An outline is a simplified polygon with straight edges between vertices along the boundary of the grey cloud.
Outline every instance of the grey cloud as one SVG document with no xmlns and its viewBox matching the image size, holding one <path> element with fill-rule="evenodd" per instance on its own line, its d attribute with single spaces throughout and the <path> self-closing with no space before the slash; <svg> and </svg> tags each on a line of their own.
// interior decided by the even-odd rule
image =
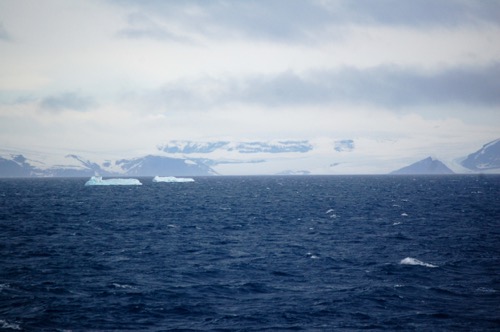
<svg viewBox="0 0 500 332">
<path fill-rule="evenodd" d="M 500 24 L 500 2 L 495 0 L 475 1 L 424 0 L 412 1 L 388 0 L 379 0 L 373 1 L 369 0 L 353 1 L 342 1 L 343 12 L 345 10 L 345 16 L 355 21 L 366 23 L 372 23 L 388 25 L 415 26 L 448 26 L 475 23 L 483 21 L 495 24 Z"/>
<path fill-rule="evenodd" d="M 323 83 L 335 98 L 351 101 L 359 101 L 393 108 L 417 105 L 448 104 L 462 104 L 492 106 L 490 105 L 500 105 L 500 64 L 485 67 L 454 68 L 431 74 L 426 74 L 416 70 L 383 66 L 367 70 L 345 69 L 339 72 L 320 75 Z"/>
<path fill-rule="evenodd" d="M 133 39 L 138 39 L 145 38 L 154 39 L 162 41 L 166 40 L 180 42 L 189 42 L 189 39 L 180 35 L 170 31 L 167 27 L 163 26 L 152 18 L 140 13 L 129 14 L 127 21 L 129 25 L 128 27 L 123 29 L 118 32 L 118 36 Z"/>
<path fill-rule="evenodd" d="M 299 104 L 324 103 L 330 99 L 328 86 L 325 85 L 326 82 L 317 82 L 305 79 L 289 71 L 270 77 L 252 78 L 244 85 L 244 89 L 240 91 L 238 98 L 249 103 L 260 103 L 272 106 L 276 106 L 286 104 Z"/>
<path fill-rule="evenodd" d="M 57 111 L 65 110 L 84 111 L 96 106 L 96 102 L 90 97 L 82 96 L 77 93 L 73 92 L 67 92 L 57 95 L 49 96 L 41 100 L 40 105 L 43 109 Z"/>
<path fill-rule="evenodd" d="M 0 40 L 8 41 L 12 39 L 7 31 L 4 27 L 4 26 L 0 21 Z"/>
<path fill-rule="evenodd" d="M 210 36 L 223 37 L 251 37 L 259 39 L 285 40 L 303 38 L 312 27 L 318 28 L 329 22 L 331 17 L 323 7 L 314 3 L 295 0 L 251 1 L 167 1 L 138 1 L 130 0 L 114 2 L 121 5 L 127 4 L 136 11 L 141 11 L 150 22 L 154 21 L 153 17 L 159 20 L 176 24 L 184 30 Z M 134 24 L 129 20 L 129 27 L 121 31 L 120 34 L 134 38 L 140 36 L 158 39 L 156 35 L 167 33 L 169 37 L 184 38 L 179 32 L 174 33 L 163 28 L 150 31 L 151 25 L 146 29 L 148 33 L 130 33 L 136 31 Z"/>
<path fill-rule="evenodd" d="M 447 104 L 494 106 L 500 105 L 500 63 L 484 67 L 458 67 L 430 74 L 418 70 L 391 66 L 383 66 L 362 70 L 349 67 L 334 71 L 314 71 L 303 77 L 296 75 L 292 71 L 273 76 L 220 80 L 206 78 L 199 81 L 172 83 L 153 93 L 155 103 L 163 105 L 170 109 L 200 109 L 214 107 L 232 102 L 259 105 L 268 107 L 283 106 L 332 104 L 338 103 L 369 104 L 393 109 L 416 106 Z"/>
<path fill-rule="evenodd" d="M 255 97 L 259 95 L 269 96 L 269 91 L 282 89 L 290 94 L 291 98 L 277 94 L 270 96 L 273 103 L 285 103 L 290 100 L 302 103 L 327 103 L 334 102 L 365 103 L 394 108 L 417 105 L 455 103 L 477 105 L 500 105 L 500 63 L 487 67 L 455 68 L 431 74 L 426 74 L 414 69 L 408 69 L 392 66 L 382 66 L 363 70 L 351 68 L 346 68 L 336 71 L 315 72 L 305 79 L 295 77 L 275 79 L 255 88 L 263 91 L 254 93 Z"/>
<path fill-rule="evenodd" d="M 409 26 L 414 27 L 451 26 L 463 24 L 475 24 L 479 22 L 488 22 L 492 24 L 500 24 L 500 2 L 492 0 L 474 1 L 427 0 L 411 1 L 389 0 L 367 0 L 361 1 L 341 0 L 309 1 L 297 0 L 213 1 L 191 0 L 180 1 L 164 0 L 127 0 L 121 1 L 109 0 L 118 5 L 127 6 L 148 17 L 167 22 L 174 22 L 183 30 L 220 38 L 234 38 L 247 37 L 277 41 L 312 40 L 328 26 L 335 26 L 347 24 L 370 24 Z M 121 31 L 122 35 L 135 38 L 144 37 L 162 39 L 183 38 L 179 34 L 164 29 L 151 28 L 139 28 L 129 21 L 129 27 Z"/>
</svg>

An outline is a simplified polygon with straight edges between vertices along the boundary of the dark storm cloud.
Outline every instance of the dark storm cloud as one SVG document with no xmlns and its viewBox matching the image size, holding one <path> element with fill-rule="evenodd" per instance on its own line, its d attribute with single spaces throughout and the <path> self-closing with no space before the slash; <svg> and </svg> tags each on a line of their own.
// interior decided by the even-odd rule
<svg viewBox="0 0 500 332">
<path fill-rule="evenodd" d="M 229 80 L 204 79 L 196 82 L 171 83 L 155 93 L 156 101 L 170 108 L 186 109 L 212 107 L 233 102 L 271 107 L 280 106 L 321 105 L 340 103 L 373 105 L 393 109 L 417 106 L 452 104 L 486 106 L 500 106 L 500 63 L 485 67 L 458 67 L 432 73 L 427 73 L 414 69 L 410 69 L 393 66 L 381 66 L 365 70 L 348 67 L 333 71 L 314 71 L 302 77 L 291 72 L 285 72 L 278 75 Z M 216 86 L 215 93 L 203 94 L 198 91 L 205 91 L 211 86 Z"/>
<path fill-rule="evenodd" d="M 82 96 L 77 93 L 73 92 L 66 92 L 57 95 L 49 96 L 40 101 L 40 105 L 43 109 L 57 111 L 66 110 L 81 111 L 85 111 L 97 105 L 94 100 L 90 97 Z"/>
<path fill-rule="evenodd" d="M 334 1 L 268 0 L 231 1 L 227 0 L 213 1 L 189 0 L 182 1 L 162 0 L 127 0 L 121 1 L 109 0 L 117 5 L 126 6 L 141 13 L 146 17 L 153 17 L 158 20 L 177 24 L 184 31 L 190 31 L 213 37 L 225 38 L 232 37 L 245 37 L 278 41 L 311 40 L 326 27 L 346 24 L 391 25 L 415 27 L 450 26 L 487 22 L 500 25 L 500 1 L 489 0 L 477 1 L 424 0 L 412 1 L 388 0 Z M 172 31 L 157 24 L 153 27 L 147 23 L 133 22 L 129 21 L 129 26 L 121 31 L 120 35 L 134 38 L 141 37 L 160 39 L 170 39 L 183 38 L 179 31 Z"/>
</svg>

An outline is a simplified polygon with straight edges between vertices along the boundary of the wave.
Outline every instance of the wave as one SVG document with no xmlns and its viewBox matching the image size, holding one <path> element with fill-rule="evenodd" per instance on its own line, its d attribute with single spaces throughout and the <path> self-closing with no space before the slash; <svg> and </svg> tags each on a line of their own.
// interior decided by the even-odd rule
<svg viewBox="0 0 500 332">
<path fill-rule="evenodd" d="M 17 324 L 8 322 L 5 320 L 0 319 L 0 328 L 4 329 L 21 330 L 20 326 Z"/>
<path fill-rule="evenodd" d="M 417 265 L 431 268 L 435 268 L 438 267 L 437 265 L 429 264 L 414 258 L 408 257 L 407 257 L 400 261 L 400 264 L 405 265 Z"/>
</svg>

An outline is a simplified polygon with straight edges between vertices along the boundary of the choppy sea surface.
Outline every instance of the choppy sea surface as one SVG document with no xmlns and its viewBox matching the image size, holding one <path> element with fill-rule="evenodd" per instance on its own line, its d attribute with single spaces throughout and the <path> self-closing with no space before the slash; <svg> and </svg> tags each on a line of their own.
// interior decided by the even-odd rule
<svg viewBox="0 0 500 332">
<path fill-rule="evenodd" d="M 500 330 L 500 176 L 456 176 L 373 176 L 201 177 L 190 183 L 153 183 L 151 178 L 141 178 L 142 186 L 83 186 L 88 179 L 0 179 L 0 330 L 53 331 L 266 331 L 355 331 L 362 330 L 469 331 Z"/>
</svg>

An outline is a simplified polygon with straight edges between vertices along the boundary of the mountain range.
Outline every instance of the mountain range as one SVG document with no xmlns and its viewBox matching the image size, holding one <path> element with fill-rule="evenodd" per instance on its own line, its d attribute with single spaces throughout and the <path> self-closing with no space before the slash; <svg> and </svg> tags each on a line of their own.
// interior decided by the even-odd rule
<svg viewBox="0 0 500 332">
<path fill-rule="evenodd" d="M 224 174 L 224 167 L 236 164 L 255 165 L 265 173 L 270 156 L 276 156 L 281 169 L 273 174 L 293 175 L 318 174 L 302 166 L 296 165 L 290 160 L 305 159 L 299 156 L 306 154 L 314 149 L 312 144 L 306 140 L 283 140 L 281 141 L 258 141 L 240 142 L 218 141 L 206 142 L 184 141 L 171 141 L 157 147 L 159 156 L 151 154 L 140 157 L 127 159 L 107 160 L 99 163 L 87 159 L 75 154 L 69 154 L 58 163 L 43 162 L 42 157 L 38 158 L 17 153 L 3 153 L 0 157 L 0 177 L 86 177 L 95 175 L 110 176 L 201 176 Z M 458 163 L 465 173 L 490 172 L 496 173 L 500 172 L 500 138 L 484 145 L 481 149 L 468 155 Z M 434 158 L 429 157 L 390 173 L 392 174 L 453 174 L 452 170 L 442 162 Z M 351 139 L 333 140 L 331 147 L 331 152 L 340 156 L 346 153 L 350 155 L 356 148 L 355 141 Z M 302 167 L 290 170 L 289 166 Z M 338 162 L 331 165 L 342 164 Z"/>
<path fill-rule="evenodd" d="M 143 157 L 130 159 L 121 159 L 114 162 L 107 161 L 100 165 L 96 163 L 86 160 L 76 155 L 67 155 L 68 164 L 64 165 L 57 165 L 46 167 L 40 167 L 41 163 L 33 160 L 29 160 L 22 155 L 12 155 L 10 159 L 0 157 L 0 177 L 86 177 L 95 175 L 108 176 L 152 176 L 161 175 L 184 176 L 204 176 L 217 174 L 213 169 L 206 165 L 195 160 L 174 158 L 160 156 L 148 155 Z"/>
</svg>

